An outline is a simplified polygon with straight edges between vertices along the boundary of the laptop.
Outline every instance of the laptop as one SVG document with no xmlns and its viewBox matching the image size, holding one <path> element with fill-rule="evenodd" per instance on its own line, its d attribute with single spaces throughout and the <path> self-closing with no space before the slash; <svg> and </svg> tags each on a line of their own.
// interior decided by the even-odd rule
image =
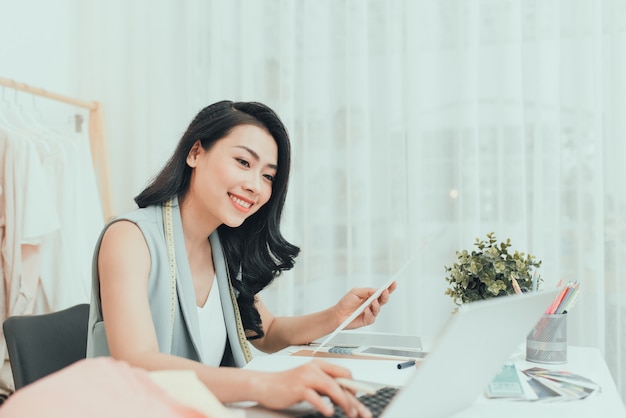
<svg viewBox="0 0 626 418">
<path fill-rule="evenodd" d="M 448 417 L 472 405 L 484 391 L 492 380 L 539 320 L 559 292 L 555 290 L 526 293 L 501 297 L 469 303 L 461 306 L 457 312 L 451 315 L 435 339 L 428 355 L 421 361 L 414 373 L 403 387 L 395 389 L 393 396 L 377 416 L 384 418 L 393 418 L 411 416 L 426 418 Z M 246 415 L 250 416 L 314 416 L 310 412 L 296 415 L 292 413 L 284 415 Z"/>
</svg>

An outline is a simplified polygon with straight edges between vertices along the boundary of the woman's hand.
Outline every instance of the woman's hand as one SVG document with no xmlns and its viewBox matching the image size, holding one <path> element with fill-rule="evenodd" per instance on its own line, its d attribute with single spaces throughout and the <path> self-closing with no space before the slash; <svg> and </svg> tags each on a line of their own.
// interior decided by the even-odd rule
<svg viewBox="0 0 626 418">
<path fill-rule="evenodd" d="M 263 374 L 260 380 L 255 383 L 271 391 L 261 396 L 260 404 L 271 409 L 283 409 L 305 400 L 326 416 L 333 416 L 333 405 L 329 404 L 323 397 L 327 396 L 332 403 L 342 408 L 348 417 L 372 418 L 371 412 L 357 400 L 354 393 L 341 387 L 334 378 L 338 377 L 351 378 L 349 370 L 334 364 L 318 360 L 314 360 L 299 367 L 282 372 Z"/>
<path fill-rule="evenodd" d="M 340 324 L 347 318 L 363 303 L 372 295 L 376 292 L 377 289 L 371 288 L 353 288 L 345 295 L 339 301 L 334 308 Z M 383 305 L 388 302 L 390 294 L 395 290 L 397 284 L 394 280 L 388 288 L 383 291 L 377 299 L 373 300 L 369 306 L 346 327 L 346 329 L 353 329 L 373 324 Z"/>
</svg>

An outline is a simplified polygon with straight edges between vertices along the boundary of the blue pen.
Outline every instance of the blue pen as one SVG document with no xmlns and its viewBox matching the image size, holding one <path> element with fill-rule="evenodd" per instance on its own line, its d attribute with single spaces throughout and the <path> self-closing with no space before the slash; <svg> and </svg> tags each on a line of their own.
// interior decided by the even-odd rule
<svg viewBox="0 0 626 418">
<path fill-rule="evenodd" d="M 409 360 L 411 361 L 408 361 L 397 364 L 397 367 L 398 369 L 402 369 L 410 367 L 415 365 L 417 361 L 413 360 Z"/>
</svg>

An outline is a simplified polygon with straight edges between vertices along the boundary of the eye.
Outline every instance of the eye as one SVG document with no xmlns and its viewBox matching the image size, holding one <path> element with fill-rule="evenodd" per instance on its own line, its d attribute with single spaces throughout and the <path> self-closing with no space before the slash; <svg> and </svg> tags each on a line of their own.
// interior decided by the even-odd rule
<svg viewBox="0 0 626 418">
<path fill-rule="evenodd" d="M 267 174 L 263 175 L 266 179 L 272 183 L 274 182 L 275 177 L 271 175 Z"/>
<path fill-rule="evenodd" d="M 236 158 L 236 159 L 242 166 L 246 167 L 250 167 L 250 166 L 249 162 L 245 160 L 240 158 Z"/>
</svg>

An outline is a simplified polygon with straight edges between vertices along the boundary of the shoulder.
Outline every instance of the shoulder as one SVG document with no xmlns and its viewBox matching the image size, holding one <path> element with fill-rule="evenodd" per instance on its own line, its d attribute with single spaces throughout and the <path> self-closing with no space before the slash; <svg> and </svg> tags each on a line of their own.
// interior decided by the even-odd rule
<svg viewBox="0 0 626 418">
<path fill-rule="evenodd" d="M 117 254 L 121 256 L 120 252 L 125 251 L 138 255 L 136 251 L 153 251 L 160 246 L 163 239 L 163 218 L 162 207 L 157 205 L 138 209 L 117 217 L 109 222 L 102 233 L 101 246 L 101 251 L 113 246 Z"/>
<path fill-rule="evenodd" d="M 143 208 L 136 209 L 117 218 L 113 221 L 128 220 L 135 223 L 140 224 L 150 224 L 154 223 L 161 222 L 162 218 L 162 206 L 150 206 Z"/>
<path fill-rule="evenodd" d="M 109 221 L 105 227 L 105 235 L 115 235 L 119 234 L 123 235 L 136 233 L 152 227 L 155 225 L 162 223 L 162 215 L 160 206 L 151 206 L 149 207 L 136 209 L 123 215 L 121 215 Z"/>
<path fill-rule="evenodd" d="M 145 230 L 151 225 L 156 223 L 157 210 L 161 207 L 149 207 L 134 210 L 111 220 L 106 225 L 102 234 L 102 248 L 113 245 L 117 247 L 131 247 L 142 244 L 145 248 Z"/>
<path fill-rule="evenodd" d="M 114 282 L 119 280 L 123 282 L 128 282 L 130 277 L 147 277 L 151 262 L 151 253 L 143 234 L 139 227 L 133 222 L 123 219 L 118 219 L 107 225 L 103 234 L 99 250 L 97 253 L 97 265 L 101 282 Z"/>
<path fill-rule="evenodd" d="M 113 221 L 108 224 L 104 233 L 103 241 L 112 240 L 117 240 L 136 239 L 142 237 L 142 233 L 138 225 L 134 222 L 128 219 L 120 218 Z"/>
<path fill-rule="evenodd" d="M 101 252 L 105 252 L 112 251 L 119 254 L 128 253 L 135 253 L 141 248 L 147 248 L 144 236 L 141 230 L 137 224 L 129 220 L 120 218 L 110 223 L 107 227 L 103 234 L 101 246 Z"/>
</svg>

